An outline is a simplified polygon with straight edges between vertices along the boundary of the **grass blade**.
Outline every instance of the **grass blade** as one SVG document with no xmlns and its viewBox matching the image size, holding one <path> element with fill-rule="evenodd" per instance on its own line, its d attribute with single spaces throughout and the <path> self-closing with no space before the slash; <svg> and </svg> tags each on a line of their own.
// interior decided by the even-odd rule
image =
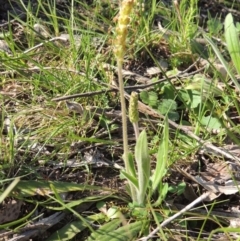
<svg viewBox="0 0 240 241">
<path fill-rule="evenodd" d="M 208 36 L 204 34 L 205 35 L 203 35 L 206 40 L 211 46 L 213 49 L 219 60 L 226 70 L 231 79 L 234 83 L 236 87 L 240 90 L 240 86 L 237 80 L 233 74 L 229 66 L 225 60 L 224 59 L 222 55 L 215 44 L 213 42 Z"/>
</svg>

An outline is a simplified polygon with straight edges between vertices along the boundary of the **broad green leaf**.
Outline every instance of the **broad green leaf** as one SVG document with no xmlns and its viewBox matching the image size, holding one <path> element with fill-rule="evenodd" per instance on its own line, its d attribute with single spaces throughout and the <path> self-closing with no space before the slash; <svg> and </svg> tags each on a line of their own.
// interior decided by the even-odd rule
<svg viewBox="0 0 240 241">
<path fill-rule="evenodd" d="M 66 241 L 70 240 L 76 236 L 79 233 L 84 230 L 87 226 L 81 221 L 75 221 L 70 223 L 69 223 L 59 230 L 58 230 L 47 239 L 47 241 L 53 241 L 57 240 Z"/>
<path fill-rule="evenodd" d="M 169 119 L 173 120 L 174 121 L 178 120 L 179 119 L 179 115 L 178 112 L 174 111 L 177 109 L 177 104 L 175 100 L 171 99 L 163 99 L 161 103 L 159 104 L 158 109 L 159 112 L 164 115 L 167 115 Z"/>
<path fill-rule="evenodd" d="M 160 113 L 164 115 L 165 114 L 169 112 L 170 111 L 175 110 L 177 109 L 177 105 L 176 101 L 175 101 L 171 99 L 162 99 L 161 103 L 159 104 L 158 109 L 160 112 Z"/>
<path fill-rule="evenodd" d="M 76 235 L 82 231 L 87 228 L 86 224 L 81 221 L 75 221 L 68 223 L 63 227 L 52 234 L 46 241 L 54 241 L 58 240 L 65 241 L 72 240 Z M 89 222 L 93 222 L 93 220 L 89 220 Z M 85 219 L 88 220 L 88 218 Z"/>
<path fill-rule="evenodd" d="M 129 171 L 131 175 L 132 176 L 136 178 L 137 178 L 137 176 L 134 163 L 134 158 L 132 154 L 132 153 L 129 152 L 128 158 L 129 166 Z"/>
<path fill-rule="evenodd" d="M 239 34 L 240 30 L 240 23 L 238 21 L 236 24 L 236 28 Z"/>
<path fill-rule="evenodd" d="M 148 148 L 147 135 L 145 130 L 143 130 L 139 136 L 135 147 L 135 158 L 137 166 L 138 172 L 138 186 L 139 186 L 137 194 L 138 199 L 138 203 L 139 205 L 143 205 L 145 204 L 146 192 L 149 184 L 150 170 L 150 161 L 149 152 Z"/>
<path fill-rule="evenodd" d="M 183 89 L 179 91 L 179 94 L 183 100 L 184 100 L 186 105 L 188 105 L 189 108 L 193 109 L 197 107 L 198 107 L 198 106 L 202 101 L 201 93 L 199 91 L 193 90 L 187 90 Z"/>
<path fill-rule="evenodd" d="M 88 241 L 103 241 L 102 237 L 109 235 L 107 234 L 111 235 L 121 223 L 121 220 L 119 219 L 114 219 L 109 222 L 105 224 L 100 226 L 101 227 L 94 232 L 92 233 L 91 234 L 87 240 Z M 109 240 L 111 236 L 108 236 L 108 241 L 110 241 Z"/>
<path fill-rule="evenodd" d="M 140 97 L 143 102 L 144 103 L 153 107 L 156 106 L 157 106 L 158 101 L 158 97 L 156 92 L 152 91 L 143 91 L 140 93 Z"/>
<path fill-rule="evenodd" d="M 173 121 L 175 121 L 179 120 L 179 114 L 180 113 L 171 111 L 167 113 L 168 118 Z"/>
<path fill-rule="evenodd" d="M 201 119 L 201 124 L 205 125 L 206 126 L 211 129 L 218 129 L 222 127 L 221 120 L 220 122 L 219 118 L 217 118 L 210 116 L 203 116 Z"/>
<path fill-rule="evenodd" d="M 161 93 L 162 93 L 164 99 L 174 99 L 175 97 L 175 91 L 173 86 L 171 85 L 173 84 L 164 84 L 161 89 Z"/>
<path fill-rule="evenodd" d="M 140 93 L 140 97 L 143 103 L 148 104 L 148 99 L 149 101 L 148 96 L 148 92 L 147 91 L 143 91 Z"/>
<path fill-rule="evenodd" d="M 224 24 L 225 26 L 225 37 L 227 45 L 227 48 L 231 57 L 231 58 L 238 73 L 239 75 L 240 73 L 240 57 L 239 59 L 240 52 L 240 48 L 239 35 L 233 21 L 233 18 L 231 13 L 230 13 L 226 16 Z"/>
<path fill-rule="evenodd" d="M 160 143 L 160 144 L 157 156 L 157 161 L 156 168 L 153 174 L 152 179 L 152 192 L 154 192 L 160 184 L 162 181 L 162 179 L 166 173 L 166 170 L 168 158 L 168 151 L 169 133 L 169 126 L 167 117 L 166 116 L 165 123 L 163 137 Z"/>
<path fill-rule="evenodd" d="M 51 185 L 53 185 L 58 193 L 62 193 L 72 191 L 93 190 L 102 190 L 102 187 L 80 184 L 66 182 L 50 181 L 40 181 L 30 180 L 26 181 L 22 180 L 16 186 L 13 190 L 11 194 L 12 195 L 20 197 L 25 197 L 37 195 L 46 196 L 53 193 L 53 191 L 51 187 Z M 109 188 L 108 191 L 110 190 Z"/>
<path fill-rule="evenodd" d="M 89 239 L 86 241 L 119 241 L 136 240 L 134 239 L 138 236 L 140 231 L 147 225 L 148 225 L 148 222 L 144 221 L 137 221 L 129 224 L 125 224 L 117 229 L 115 228 L 116 229 L 111 228 L 111 230 L 107 230 L 106 232 L 106 229 L 101 227 L 95 232 L 101 231 L 102 235 L 100 233 L 96 238 L 96 239 Z"/>
<path fill-rule="evenodd" d="M 149 98 L 148 104 L 153 107 L 157 106 L 158 101 L 158 97 L 156 92 L 151 91 L 147 94 L 149 95 L 148 99 Z"/>
<path fill-rule="evenodd" d="M 160 191 L 160 195 L 163 201 L 164 200 L 165 200 L 166 197 L 168 192 L 168 183 L 164 183 L 161 190 L 158 191 Z"/>
</svg>

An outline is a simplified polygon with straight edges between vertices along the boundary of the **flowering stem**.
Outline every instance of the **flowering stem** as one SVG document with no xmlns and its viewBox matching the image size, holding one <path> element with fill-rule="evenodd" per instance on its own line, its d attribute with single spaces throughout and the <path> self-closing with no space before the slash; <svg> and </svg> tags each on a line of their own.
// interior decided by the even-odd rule
<svg viewBox="0 0 240 241">
<path fill-rule="evenodd" d="M 127 121 L 126 108 L 126 104 L 124 94 L 124 86 L 122 72 L 122 61 L 117 61 L 118 71 L 119 89 L 120 93 L 120 97 L 122 114 L 122 122 L 123 140 L 123 148 L 124 150 L 123 157 L 125 165 L 126 171 L 127 172 L 129 173 L 128 153 L 128 137 L 127 132 L 128 134 L 127 127 Z"/>
<path fill-rule="evenodd" d="M 114 52 L 117 60 L 118 72 L 119 87 L 120 93 L 120 97 L 122 113 L 122 120 L 123 142 L 123 147 L 124 151 L 123 156 L 124 163 L 125 165 L 126 173 L 131 174 L 129 161 L 128 140 L 127 123 L 126 106 L 124 92 L 124 84 L 123 80 L 122 71 L 124 57 L 126 45 L 126 41 L 128 29 L 128 25 L 130 21 L 130 17 L 129 17 L 134 4 L 134 0 L 123 0 L 121 4 L 120 9 L 118 20 L 118 24 L 116 28 L 116 38 L 114 42 L 115 43 L 115 47 Z M 137 198 L 136 191 L 136 189 L 130 181 L 129 184 L 131 195 L 133 202 L 136 202 Z"/>
</svg>

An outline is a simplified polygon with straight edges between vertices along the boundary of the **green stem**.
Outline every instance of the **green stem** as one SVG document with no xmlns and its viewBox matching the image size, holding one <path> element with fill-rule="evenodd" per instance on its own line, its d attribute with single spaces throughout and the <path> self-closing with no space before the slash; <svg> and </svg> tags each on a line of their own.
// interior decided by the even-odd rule
<svg viewBox="0 0 240 241">
<path fill-rule="evenodd" d="M 129 164 L 128 153 L 129 155 L 128 144 L 128 137 L 127 124 L 126 105 L 124 94 L 124 86 L 122 72 L 122 61 L 118 59 L 117 61 L 118 71 L 118 76 L 119 86 L 120 96 L 122 115 L 122 122 L 123 140 L 123 151 L 124 149 L 123 158 L 124 162 L 126 171 L 128 174 L 131 174 Z M 129 182 L 129 184 L 132 200 L 133 202 L 137 202 L 137 196 L 135 187 Z"/>
<path fill-rule="evenodd" d="M 123 157 L 125 164 L 126 172 L 129 173 L 128 153 L 128 137 L 127 132 L 128 134 L 127 127 L 127 121 L 126 108 L 126 104 L 124 94 L 124 86 L 122 72 L 122 61 L 120 60 L 119 62 L 119 59 L 117 63 L 118 67 L 118 76 L 119 84 L 120 96 L 122 115 L 122 122 L 123 140 L 123 146 L 124 152 Z"/>
</svg>

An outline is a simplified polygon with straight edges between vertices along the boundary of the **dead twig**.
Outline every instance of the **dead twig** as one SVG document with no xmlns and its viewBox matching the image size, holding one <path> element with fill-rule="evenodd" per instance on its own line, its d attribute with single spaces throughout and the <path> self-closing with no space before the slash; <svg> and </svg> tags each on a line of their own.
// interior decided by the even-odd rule
<svg viewBox="0 0 240 241">
<path fill-rule="evenodd" d="M 205 67 L 203 67 L 197 70 L 190 73 L 187 73 L 187 70 L 191 69 L 193 66 L 192 64 L 189 68 L 184 71 L 181 72 L 176 75 L 167 78 L 163 78 L 158 80 L 157 81 L 146 84 L 130 86 L 124 87 L 124 90 L 136 90 L 145 89 L 153 86 L 163 82 L 168 81 L 172 79 L 179 78 L 185 78 L 195 74 L 202 71 Z M 88 97 L 105 93 L 113 92 L 117 92 L 119 90 L 115 88 L 114 89 L 112 85 L 110 88 L 111 89 L 98 91 L 83 93 L 77 94 L 53 98 L 52 101 L 58 101 L 67 100 L 75 98 Z M 145 77 L 144 78 L 150 80 L 151 82 L 151 80 Z"/>
</svg>

